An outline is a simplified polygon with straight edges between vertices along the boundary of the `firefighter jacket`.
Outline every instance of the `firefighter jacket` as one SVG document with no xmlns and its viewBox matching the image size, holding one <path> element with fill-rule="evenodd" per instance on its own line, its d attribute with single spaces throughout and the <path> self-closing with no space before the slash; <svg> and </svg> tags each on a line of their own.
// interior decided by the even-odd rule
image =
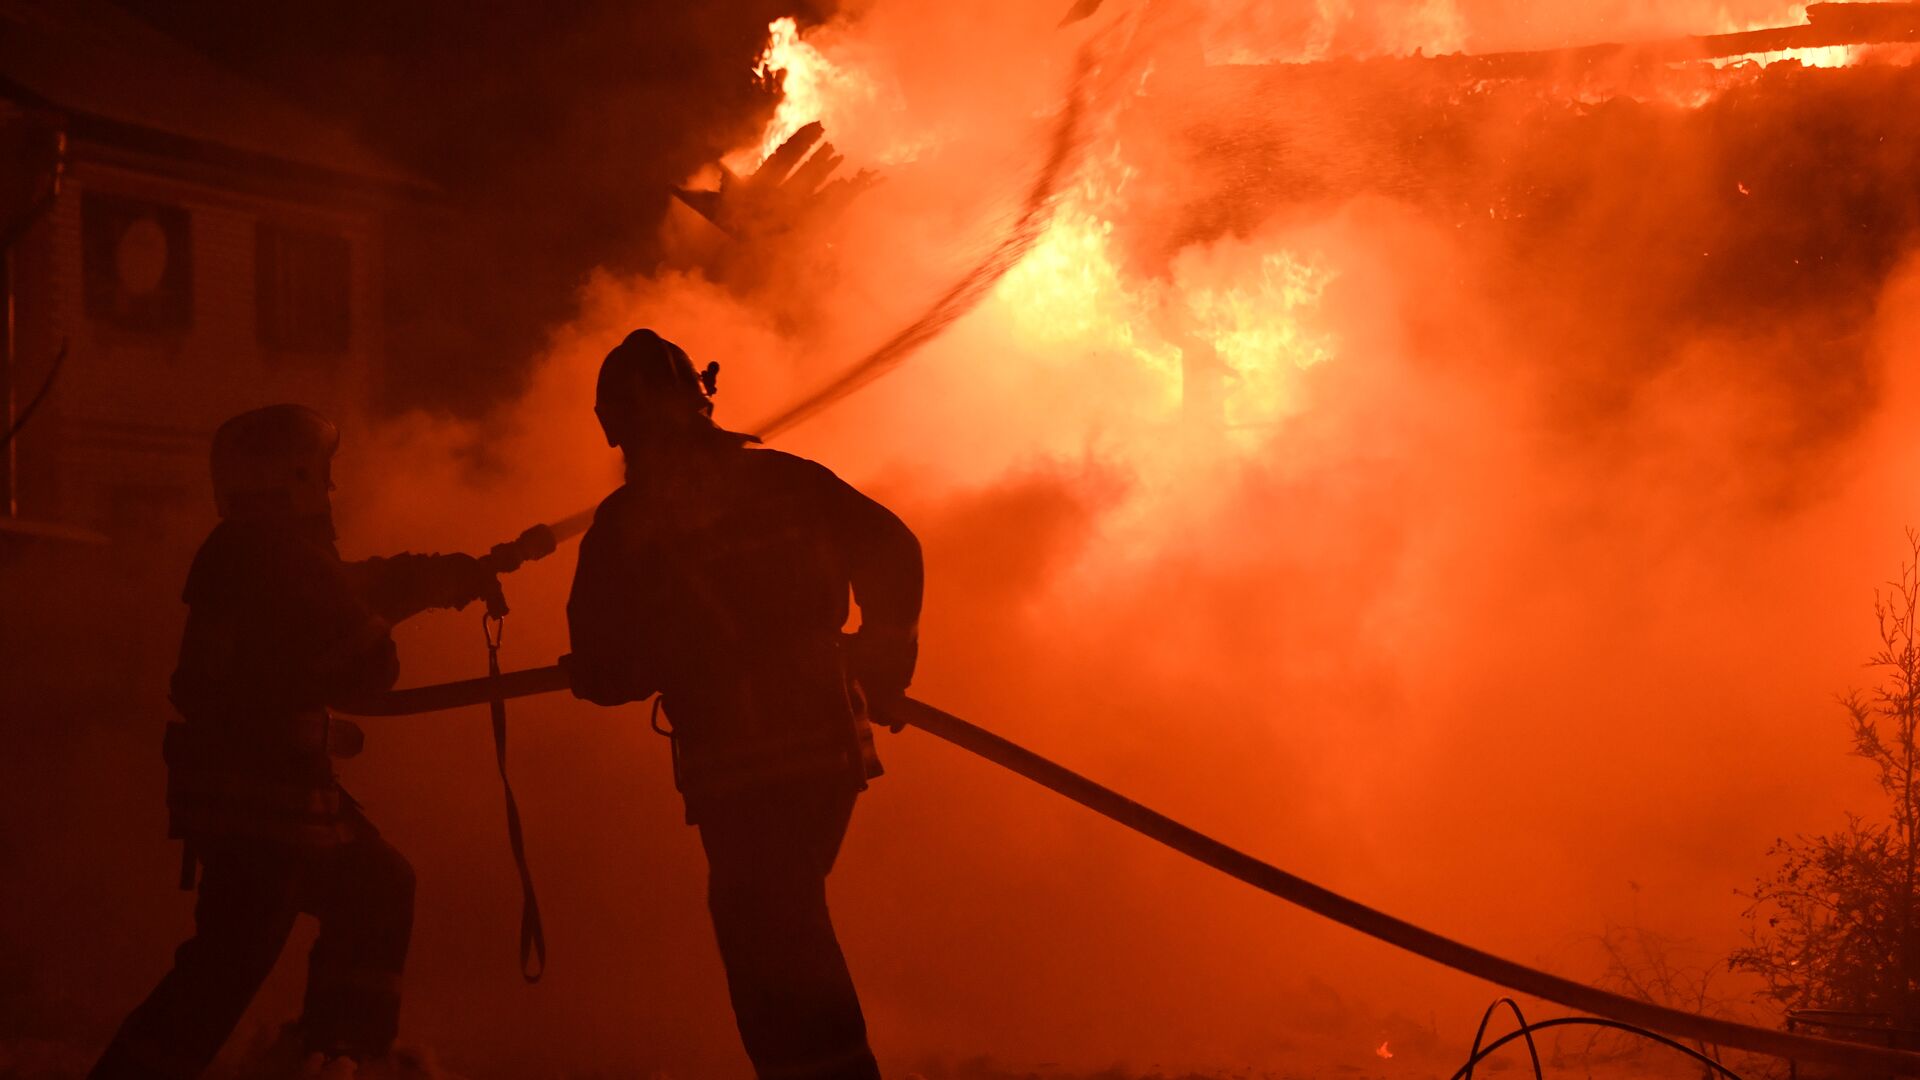
<svg viewBox="0 0 1920 1080">
<path fill-rule="evenodd" d="M 568 610 L 572 652 L 568 665 L 578 694 L 603 704 L 639 701 L 657 692 L 673 736 L 676 780 L 692 823 L 716 800 L 787 783 L 863 786 L 879 771 L 862 703 L 850 682 L 841 645 L 851 594 L 866 626 L 913 628 L 923 599 L 919 542 L 896 516 L 816 463 L 776 451 L 730 446 L 700 458 L 699 472 L 652 485 L 630 482 L 603 501 L 583 542 Z"/>
<path fill-rule="evenodd" d="M 240 837 L 326 847 L 349 838 L 350 824 L 330 758 L 358 752 L 359 732 L 349 721 L 332 717 L 326 707 L 391 688 L 399 670 L 389 624 L 471 588 L 470 557 L 404 555 L 352 564 L 340 560 L 325 522 L 268 517 L 228 519 L 212 532 L 196 555 L 182 598 L 190 607 L 170 696 L 181 719 L 169 726 L 163 750 L 169 770 L 170 835 L 181 838 Z"/>
</svg>

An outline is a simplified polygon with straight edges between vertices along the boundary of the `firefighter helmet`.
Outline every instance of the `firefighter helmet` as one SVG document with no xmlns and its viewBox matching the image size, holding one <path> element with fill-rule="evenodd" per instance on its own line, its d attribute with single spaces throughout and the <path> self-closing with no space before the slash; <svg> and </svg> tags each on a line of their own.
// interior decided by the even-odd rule
<svg viewBox="0 0 1920 1080">
<path fill-rule="evenodd" d="M 324 514 L 330 512 L 331 460 L 339 444 L 338 427 L 312 409 L 296 404 L 277 404 L 239 414 L 223 423 L 214 434 L 211 455 L 211 471 L 217 508 L 222 518 L 259 513 L 290 513 L 301 516 Z"/>
<path fill-rule="evenodd" d="M 711 419 L 719 365 L 715 362 L 698 371 L 685 351 L 648 328 L 634 331 L 606 355 L 599 371 L 596 388 L 595 412 L 610 446 L 627 447 L 650 438 L 717 431 Z"/>
</svg>

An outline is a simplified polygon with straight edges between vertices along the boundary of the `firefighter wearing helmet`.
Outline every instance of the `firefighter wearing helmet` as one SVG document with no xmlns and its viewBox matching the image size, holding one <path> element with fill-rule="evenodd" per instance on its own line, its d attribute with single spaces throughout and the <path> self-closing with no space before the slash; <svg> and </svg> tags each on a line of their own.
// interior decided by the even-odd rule
<svg viewBox="0 0 1920 1080">
<path fill-rule="evenodd" d="M 566 661 L 576 695 L 607 706 L 656 698 L 656 727 L 670 734 L 675 781 L 709 860 L 709 908 L 741 1037 L 760 1077 L 870 1080 L 878 1075 L 855 990 L 830 922 L 825 887 L 858 793 L 880 772 L 867 720 L 903 697 L 914 669 L 923 567 L 918 541 L 898 517 L 815 462 L 750 445 L 758 440 L 719 428 L 711 418 L 718 365 L 697 369 L 680 347 L 643 328 L 608 353 L 599 374 L 595 410 L 607 438 L 626 458 L 628 482 L 602 503 L 582 544 L 568 611 L 573 652 Z M 844 639 L 850 592 L 862 615 L 859 633 Z"/>
<path fill-rule="evenodd" d="M 288 1032 L 308 1066 L 339 1077 L 388 1052 L 396 1034 L 402 970 L 411 932 L 414 881 L 411 866 L 372 826 L 337 782 L 332 759 L 357 754 L 363 735 L 327 707 L 391 688 L 399 670 L 390 625 L 429 607 L 458 607 L 498 592 L 496 579 L 470 555 L 399 555 L 353 563 L 341 561 L 334 544 L 331 468 L 340 433 L 312 409 L 285 403 L 247 412 L 225 422 L 212 438 L 211 471 L 220 522 L 197 552 L 183 594 L 189 611 L 170 697 L 180 717 L 165 732 L 170 834 L 183 841 L 182 888 L 198 887 L 194 935 L 178 949 L 172 969 L 124 1023 L 91 1074 L 95 1078 L 193 1078 L 208 1066 L 275 964 L 299 913 L 314 915 L 321 926 L 310 955 L 303 1017 Z"/>
</svg>

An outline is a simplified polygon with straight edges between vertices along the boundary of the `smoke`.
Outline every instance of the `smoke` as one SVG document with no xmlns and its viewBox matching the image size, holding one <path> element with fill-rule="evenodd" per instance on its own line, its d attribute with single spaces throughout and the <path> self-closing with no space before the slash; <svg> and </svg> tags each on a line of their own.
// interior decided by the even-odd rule
<svg viewBox="0 0 1920 1080">
<path fill-rule="evenodd" d="M 359 7 L 309 0 L 263 5 L 227 0 L 127 0 L 142 17 L 323 117 L 352 129 L 361 141 L 428 184 L 429 192 L 387 216 L 382 408 L 470 415 L 516 392 L 548 328 L 571 317 L 571 297 L 593 266 L 640 273 L 658 265 L 662 252 L 653 232 L 677 181 L 754 135 L 775 108 L 775 98 L 746 75 L 774 17 L 791 14 L 810 24 L 833 13 L 834 4 L 809 0 L 751 0 L 723 5 L 599 0 L 549 9 L 423 0 Z"/>
<path fill-rule="evenodd" d="M 925 540 L 931 579 L 918 693 L 1311 878 L 1474 943 L 1584 977 L 1600 973 L 1586 936 L 1625 921 L 1722 950 L 1738 939 L 1743 885 L 1775 834 L 1826 827 L 1863 798 L 1872 779 L 1849 765 L 1834 694 L 1861 679 L 1872 589 L 1898 556 L 1913 460 L 1897 434 L 1910 413 L 1907 224 L 1857 104 L 1913 92 L 1906 70 L 1766 73 L 1692 110 L 1661 102 L 1528 101 L 1532 87 L 1437 99 L 1417 84 L 1384 131 L 1339 114 L 1271 117 L 1256 104 L 1192 118 L 1305 147 L 1324 173 L 1292 190 L 1224 182 L 1172 121 L 1182 90 L 1161 67 L 1141 99 L 1114 101 L 1045 237 L 984 304 L 891 376 L 783 439 L 894 505 Z M 1383 1040 L 1443 1062 L 1492 992 L 1250 894 L 910 733 L 882 744 L 890 772 L 864 800 L 834 883 L 836 912 L 884 1060 L 954 1069 L 974 1055 L 1092 1067 L 1365 1067 Z M 894 158 L 882 187 L 810 236 L 809 275 L 783 276 L 780 241 L 751 285 L 690 272 L 596 276 L 519 404 L 479 430 L 403 425 L 374 460 L 445 461 L 449 443 L 486 463 L 364 488 L 352 534 L 372 547 L 439 535 L 470 545 L 589 500 L 616 478 L 586 411 L 597 356 L 633 326 L 650 325 L 723 365 L 721 421 L 747 428 L 904 323 L 1007 221 L 1037 162 L 1076 41 L 1050 35 L 1040 12 L 882 6 L 812 37 L 822 56 L 889 90 L 828 104 L 829 134 L 857 165 Z M 699 863 L 643 716 L 547 700 L 524 708 L 515 762 L 555 940 L 556 977 L 531 993 L 506 978 L 511 883 L 484 827 L 446 851 L 447 823 L 491 820 L 478 726 L 448 717 L 387 737 L 367 772 L 390 830 L 418 849 L 428 901 L 411 1023 L 477 1073 L 525 1059 L 537 1030 L 589 1064 L 697 1075 L 737 1068 L 699 902 Z M 515 580 L 514 662 L 543 662 L 560 649 L 564 558 Z M 410 681 L 469 673 L 476 635 L 426 623 L 409 634 Z M 1841 199 L 1794 179 L 1808 161 L 1863 150 Z M 1191 408 L 1196 354 L 1225 366 L 1218 425 Z M 428 778 L 418 770 L 464 724 L 467 749 Z M 969 101 L 987 43 L 1014 59 Z M 1121 29 L 1112 32 L 1111 86 L 1136 78 Z M 1844 115 L 1855 130 L 1837 150 L 1812 125 Z"/>
<path fill-rule="evenodd" d="M 1019 216 L 1084 38 L 1098 44 L 1103 91 L 1078 168 L 1035 249 L 980 304 L 890 376 L 781 438 L 895 507 L 925 541 L 930 581 L 918 694 L 1320 883 L 1488 949 L 1584 978 L 1600 974 L 1584 938 L 1620 921 L 1722 950 L 1739 939 L 1742 886 L 1775 835 L 1826 828 L 1873 790 L 1851 761 L 1834 694 L 1863 679 L 1873 586 L 1895 568 L 1915 486 L 1910 168 L 1916 79 L 1906 68 L 1749 72 L 1695 105 L 1531 84 L 1464 89 L 1390 67 L 1255 73 L 1225 85 L 1197 57 L 1357 57 L 1737 29 L 1777 13 L 1706 5 L 1208 5 L 1196 21 L 1124 5 L 1066 32 L 1034 5 L 880 3 L 804 35 L 853 90 L 817 103 L 850 167 L 880 167 L 884 182 L 837 216 L 731 248 L 681 207 L 632 245 L 665 253 L 671 270 L 602 260 L 514 398 L 478 422 L 420 414 L 352 431 L 338 467 L 348 552 L 472 550 L 595 501 L 620 479 L 589 412 L 594 366 L 628 330 L 650 325 L 722 368 L 719 420 L 749 429 L 923 312 Z M 888 772 L 863 799 L 832 886 L 837 921 L 886 1065 L 963 1075 L 982 1054 L 1024 1068 L 1372 1070 L 1384 1042 L 1404 1065 L 1449 1064 L 1494 988 L 1431 968 L 1201 870 L 910 731 L 881 743 Z M 421 874 L 406 1029 L 463 1075 L 742 1074 L 702 899 L 702 863 L 644 712 L 544 698 L 514 705 L 512 763 L 552 946 L 553 971 L 534 989 L 513 976 L 517 898 L 480 716 L 426 716 L 380 725 L 347 782 Z M 505 662 L 530 667 L 562 653 L 571 551 L 514 575 Z M 400 630 L 407 684 L 480 673 L 477 614 L 423 616 Z M 757 146 L 753 125 L 733 124 L 713 155 Z M 255 1015 L 292 1010 L 286 973 Z"/>
</svg>

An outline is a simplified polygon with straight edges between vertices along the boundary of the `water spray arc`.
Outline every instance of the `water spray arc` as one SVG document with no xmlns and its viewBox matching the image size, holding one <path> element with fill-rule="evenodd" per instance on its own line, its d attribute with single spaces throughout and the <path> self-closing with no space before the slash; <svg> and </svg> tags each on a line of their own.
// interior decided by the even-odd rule
<svg viewBox="0 0 1920 1080">
<path fill-rule="evenodd" d="M 1787 1059 L 1905 1075 L 1920 1075 L 1920 1054 L 1763 1028 L 1661 1006 L 1597 988 L 1489 953 L 1363 904 L 1228 845 L 983 728 L 924 703 L 909 701 L 899 719 L 990 761 L 1215 870 L 1376 939 L 1466 974 L 1592 1015 L 1529 1023 L 1514 1007 L 1519 1029 L 1483 1047 L 1484 1021 L 1469 1061 L 1456 1076 L 1471 1077 L 1475 1065 L 1500 1046 L 1542 1030 L 1584 1024 L 1639 1033 L 1701 1060 L 1724 1076 L 1734 1076 L 1727 1068 L 1665 1035 Z M 831 406 L 887 373 L 963 315 L 1030 249 L 1048 222 L 1051 204 L 1079 141 L 1085 104 L 1080 89 L 1088 62 L 1084 54 L 1073 93 L 1062 111 L 1047 160 L 1010 232 L 921 316 L 800 401 L 751 429 L 766 437 L 778 434 Z M 568 688 L 566 671 L 555 666 L 394 692 L 362 706 L 365 715 L 396 716 L 480 704 Z M 554 538 L 564 540 L 582 534 L 594 515 L 590 509 L 556 521 L 549 527 Z"/>
<path fill-rule="evenodd" d="M 1090 44 L 1079 51 L 1065 98 L 1048 139 L 1047 152 L 1017 214 L 1002 236 L 921 314 L 883 342 L 795 402 L 748 428 L 764 441 L 815 416 L 892 371 L 986 299 L 993 287 L 1020 263 L 1042 237 L 1050 223 L 1057 196 L 1071 172 L 1085 140 L 1086 120 L 1097 63 L 1097 52 Z M 546 525 L 553 539 L 563 542 L 581 535 L 592 522 L 594 508 L 586 508 Z"/>
</svg>

